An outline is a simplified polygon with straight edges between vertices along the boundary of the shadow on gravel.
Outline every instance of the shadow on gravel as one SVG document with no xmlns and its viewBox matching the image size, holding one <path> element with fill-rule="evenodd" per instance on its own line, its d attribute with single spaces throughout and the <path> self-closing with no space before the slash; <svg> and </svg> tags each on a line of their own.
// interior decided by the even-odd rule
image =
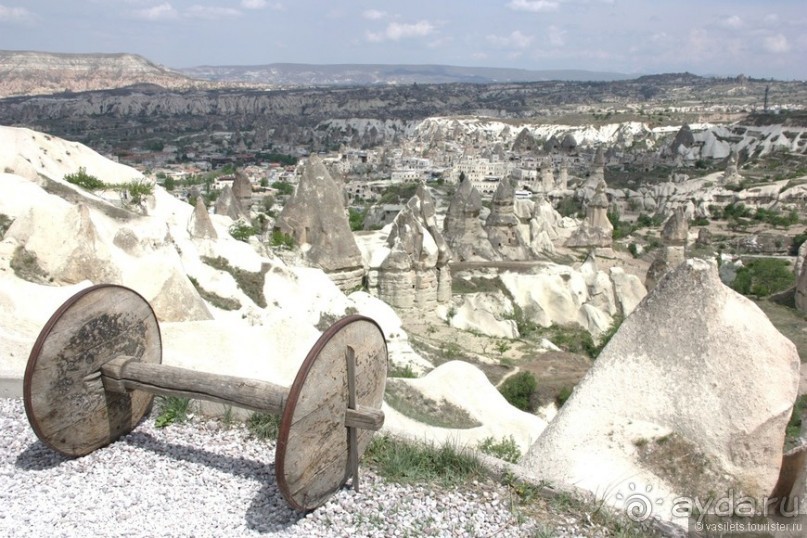
<svg viewBox="0 0 807 538">
<path fill-rule="evenodd" d="M 17 458 L 15 464 L 19 468 L 28 471 L 41 471 L 50 469 L 72 459 L 53 450 L 47 446 L 42 441 L 37 440 L 25 449 Z"/>
<path fill-rule="evenodd" d="M 244 458 L 239 458 L 217 454 L 199 448 L 162 441 L 145 432 L 132 432 L 121 441 L 127 444 L 163 455 L 178 461 L 184 461 L 201 465 L 261 483 L 262 487 L 247 509 L 246 516 L 247 527 L 258 532 L 274 532 L 293 525 L 306 514 L 291 509 L 282 497 L 277 485 L 273 464 L 268 465 Z"/>
</svg>

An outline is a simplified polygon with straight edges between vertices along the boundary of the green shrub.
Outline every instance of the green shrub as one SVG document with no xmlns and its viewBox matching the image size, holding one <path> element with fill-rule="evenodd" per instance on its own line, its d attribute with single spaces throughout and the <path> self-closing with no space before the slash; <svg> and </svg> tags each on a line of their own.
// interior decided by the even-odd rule
<svg viewBox="0 0 807 538">
<path fill-rule="evenodd" d="M 478 446 L 479 450 L 484 453 L 511 463 L 517 463 L 521 456 L 521 452 L 513 437 L 510 436 L 497 442 L 493 437 L 486 437 Z"/>
<path fill-rule="evenodd" d="M 533 408 L 531 401 L 532 396 L 537 388 L 537 382 L 533 374 L 525 371 L 517 373 L 507 378 L 499 387 L 499 391 L 511 405 L 521 410 L 531 412 Z"/>
<path fill-rule="evenodd" d="M 736 278 L 730 285 L 734 290 L 742 294 L 762 297 L 786 290 L 794 284 L 795 277 L 787 261 L 773 258 L 754 258 L 747 261 L 744 266 L 737 271 Z"/>
<path fill-rule="evenodd" d="M 64 176 L 64 180 L 70 183 L 78 186 L 86 190 L 93 191 L 103 189 L 107 186 L 103 181 L 94 176 L 87 173 L 85 167 L 80 167 L 77 172 L 71 174 L 67 174 Z"/>
<path fill-rule="evenodd" d="M 558 408 L 563 406 L 568 399 L 572 394 L 573 388 L 565 386 L 560 389 L 555 398 L 555 401 Z"/>
<path fill-rule="evenodd" d="M 628 245 L 628 250 L 632 257 L 636 258 L 639 256 L 638 251 L 638 247 L 636 243 L 632 242 Z"/>
<path fill-rule="evenodd" d="M 582 215 L 583 211 L 582 203 L 573 196 L 568 196 L 560 201 L 555 209 L 563 216 L 570 217 L 578 217 Z"/>
<path fill-rule="evenodd" d="M 122 191 L 127 192 L 132 203 L 139 204 L 142 202 L 143 197 L 151 195 L 153 192 L 153 185 L 147 181 L 132 181 L 119 185 L 117 188 Z"/>
<path fill-rule="evenodd" d="M 513 306 L 513 314 L 505 314 L 504 318 L 515 321 L 518 331 L 520 336 L 524 338 L 528 337 L 540 330 L 538 326 L 524 310 L 518 305 L 514 303 Z"/>
<path fill-rule="evenodd" d="M 290 195 L 294 193 L 294 186 L 290 183 L 279 181 L 274 181 L 271 186 L 276 190 L 277 190 L 280 195 Z"/>
<path fill-rule="evenodd" d="M 804 242 L 807 241 L 807 229 L 793 237 L 789 251 L 790 255 L 794 256 L 798 255 L 799 249 Z"/>
<path fill-rule="evenodd" d="M 753 216 L 754 220 L 765 222 L 775 227 L 786 227 L 799 223 L 799 217 L 797 211 L 791 211 L 786 214 L 782 214 L 780 211 L 773 209 L 758 208 Z"/>
<path fill-rule="evenodd" d="M 802 425 L 803 415 L 807 406 L 807 394 L 803 394 L 798 398 L 794 404 L 789 422 L 786 428 L 786 441 L 793 442 L 799 438 Z"/>
<path fill-rule="evenodd" d="M 260 230 L 251 225 L 241 221 L 237 221 L 230 226 L 229 231 L 230 235 L 237 240 L 244 242 L 248 242 L 250 237 L 255 235 L 260 232 Z"/>
<path fill-rule="evenodd" d="M 601 352 L 618 330 L 622 323 L 623 319 L 621 316 L 615 316 L 610 327 L 601 335 L 598 342 L 591 350 L 591 357 L 594 358 L 598 357 Z"/>
<path fill-rule="evenodd" d="M 350 227 L 352 231 L 358 231 L 363 230 L 365 220 L 367 213 L 366 209 L 362 210 L 351 208 L 348 209 L 349 215 L 349 221 Z"/>
<path fill-rule="evenodd" d="M 293 248 L 295 243 L 294 238 L 290 235 L 276 229 L 272 231 L 271 238 L 270 242 L 272 247 L 289 248 Z"/>
</svg>

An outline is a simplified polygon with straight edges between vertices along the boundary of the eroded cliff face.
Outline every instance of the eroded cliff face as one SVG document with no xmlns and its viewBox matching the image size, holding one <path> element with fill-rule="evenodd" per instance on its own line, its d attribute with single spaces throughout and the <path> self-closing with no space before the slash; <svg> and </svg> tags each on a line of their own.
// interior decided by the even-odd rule
<svg viewBox="0 0 807 538">
<path fill-rule="evenodd" d="M 0 97 L 48 94 L 69 91 L 78 92 L 83 91 L 116 88 L 136 84 L 152 84 L 174 89 L 191 87 L 199 83 L 193 79 L 155 64 L 140 56 L 133 54 L 64 54 L 28 51 L 0 51 Z"/>
</svg>

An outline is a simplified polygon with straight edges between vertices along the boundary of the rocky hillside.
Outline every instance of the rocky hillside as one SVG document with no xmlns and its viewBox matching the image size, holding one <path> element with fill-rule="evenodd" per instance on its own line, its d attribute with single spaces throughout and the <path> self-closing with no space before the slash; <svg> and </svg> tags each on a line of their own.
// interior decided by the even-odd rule
<svg viewBox="0 0 807 538">
<path fill-rule="evenodd" d="M 627 79 L 627 75 L 617 73 L 576 70 L 534 70 L 436 65 L 362 64 L 342 64 L 330 65 L 274 63 L 263 65 L 241 66 L 200 66 L 178 70 L 191 77 L 215 81 L 260 83 L 278 85 L 348 85 L 371 84 L 415 84 L 526 82 L 556 80 L 616 80 Z"/>
<path fill-rule="evenodd" d="M 26 51 L 0 51 L 0 97 L 47 94 L 117 88 L 137 84 L 154 84 L 165 88 L 178 89 L 192 86 L 197 82 L 184 75 L 153 63 L 139 55 L 122 53 L 118 54 L 68 54 Z"/>
<path fill-rule="evenodd" d="M 231 131 L 255 131 L 275 144 L 305 144 L 309 150 L 322 150 L 343 142 L 340 122 L 333 124 L 335 129 L 318 128 L 320 123 L 332 120 L 372 120 L 384 123 L 415 122 L 434 116 L 479 116 L 510 120 L 556 118 L 560 115 L 584 113 L 586 123 L 591 121 L 591 112 L 602 108 L 632 110 L 679 110 L 696 118 L 741 113 L 759 103 L 768 82 L 696 78 L 688 81 L 638 80 L 607 82 L 547 82 L 525 83 L 363 86 L 295 89 L 274 91 L 242 89 L 169 91 L 154 87 L 140 87 L 47 96 L 14 97 L 0 100 L 0 124 L 24 126 L 89 143 L 99 139 L 119 141 L 125 146 L 131 141 L 151 137 L 173 139 L 178 132 Z M 773 92 L 777 103 L 798 109 L 807 101 L 807 83 L 777 82 Z M 361 146 L 387 143 L 386 134 L 376 129 L 377 135 L 356 139 Z M 645 118 L 661 124 L 660 116 Z"/>
</svg>

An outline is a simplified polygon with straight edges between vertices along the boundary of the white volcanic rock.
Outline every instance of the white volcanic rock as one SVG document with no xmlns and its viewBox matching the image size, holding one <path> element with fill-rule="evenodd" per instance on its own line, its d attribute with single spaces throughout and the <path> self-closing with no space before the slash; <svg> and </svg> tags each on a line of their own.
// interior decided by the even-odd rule
<svg viewBox="0 0 807 538">
<path fill-rule="evenodd" d="M 517 338 L 519 333 L 516 323 L 513 319 L 506 319 L 504 316 L 513 314 L 513 306 L 510 300 L 501 293 L 474 293 L 461 295 L 459 303 L 455 308 L 455 314 L 448 320 L 451 326 L 462 330 L 477 331 L 488 336 L 506 338 Z"/>
<path fill-rule="evenodd" d="M 542 326 L 559 325 L 576 325 L 590 331 L 594 337 L 601 335 L 612 325 L 614 316 L 628 316 L 647 293 L 637 276 L 625 273 L 621 268 L 611 268 L 608 272 L 598 271 L 594 256 L 590 256 L 578 270 L 568 266 L 546 263 L 534 269 L 531 274 L 504 272 L 498 276 L 515 302 L 529 319 Z"/>
<path fill-rule="evenodd" d="M 721 284 L 715 264 L 693 258 L 666 276 L 623 324 L 571 396 L 521 462 L 536 478 L 583 488 L 616 505 L 633 491 L 652 491 L 653 514 L 671 520 L 671 500 L 680 495 L 718 498 L 731 488 L 759 498 L 770 493 L 778 478 L 785 430 L 798 389 L 800 364 L 795 346 L 779 333 L 755 304 Z M 701 457 L 706 461 L 684 484 L 669 469 L 665 445 L 678 447 L 679 470 Z M 643 446 L 653 447 L 657 459 L 642 459 Z M 704 476 L 703 488 L 695 484 Z"/>
<path fill-rule="evenodd" d="M 204 201 L 203 197 L 200 196 L 196 198 L 194 210 L 188 223 L 188 232 L 192 238 L 201 239 L 217 239 L 218 235 L 214 227 L 207 208 Z"/>
<path fill-rule="evenodd" d="M 94 176 L 108 184 L 118 184 L 133 181 L 145 181 L 144 175 L 133 168 L 114 162 L 83 145 L 24 128 L 0 126 L 0 171 L 11 173 L 41 184 L 44 178 L 62 182 L 65 175 L 75 173 L 83 167 L 87 174 Z"/>
<path fill-rule="evenodd" d="M 510 405 L 477 367 L 462 361 L 451 361 L 441 365 L 422 378 L 395 380 L 409 386 L 435 402 L 445 401 L 467 411 L 471 419 L 476 420 L 481 426 L 465 429 L 457 429 L 434 427 L 415 421 L 396 411 L 385 403 L 384 407 L 385 417 L 384 431 L 420 442 L 429 442 L 439 445 L 448 442 L 463 446 L 473 447 L 487 438 L 502 439 L 512 436 L 518 446 L 525 451 L 545 428 L 546 423 L 535 415 L 521 411 Z"/>
<path fill-rule="evenodd" d="M 361 254 L 349 226 L 347 214 L 344 206 L 342 189 L 333 179 L 325 166 L 317 156 L 311 156 L 303 169 L 303 174 L 293 195 L 286 203 L 275 224 L 275 229 L 292 236 L 303 252 L 305 259 L 313 265 L 321 268 L 333 278 L 342 290 L 353 289 L 360 285 L 364 273 Z M 239 193 L 233 193 L 238 199 Z"/>
</svg>

